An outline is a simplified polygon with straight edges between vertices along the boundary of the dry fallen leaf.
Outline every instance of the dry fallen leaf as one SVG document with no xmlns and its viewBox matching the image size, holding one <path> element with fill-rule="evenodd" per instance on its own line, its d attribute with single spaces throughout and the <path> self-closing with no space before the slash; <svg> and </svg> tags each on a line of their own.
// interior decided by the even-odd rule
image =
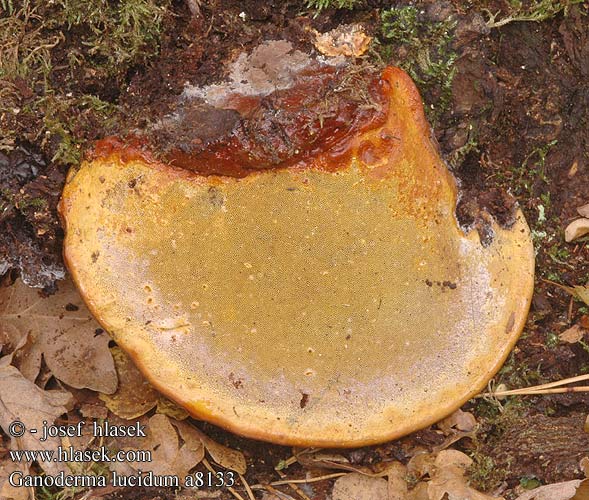
<svg viewBox="0 0 589 500">
<path fill-rule="evenodd" d="M 563 332 L 559 336 L 560 340 L 572 344 L 576 343 L 582 339 L 586 331 L 579 325 L 574 325 Z"/>
<path fill-rule="evenodd" d="M 580 218 L 573 221 L 566 227 L 565 232 L 565 242 L 571 242 L 589 233 L 589 218 Z"/>
<path fill-rule="evenodd" d="M 261 500 L 296 500 L 291 496 L 277 491 L 276 493 L 272 493 L 264 492 L 262 497 Z"/>
<path fill-rule="evenodd" d="M 156 413 L 163 414 L 176 420 L 184 420 L 190 416 L 186 410 L 164 396 L 160 395 L 157 402 L 157 406 Z"/>
<path fill-rule="evenodd" d="M 573 289 L 573 295 L 580 300 L 584 302 L 589 306 L 589 286 L 584 286 L 579 285 L 572 287 Z"/>
<path fill-rule="evenodd" d="M 425 482 L 421 482 L 416 485 L 410 490 L 409 490 L 405 500 L 429 500 L 428 489 L 428 484 Z"/>
<path fill-rule="evenodd" d="M 71 446 L 76 450 L 97 449 L 101 442 L 101 438 L 94 436 L 93 427 L 91 423 L 86 420 L 86 425 L 81 425 L 80 430 L 81 432 L 71 436 L 66 436 L 62 438 L 62 445 L 66 450 Z M 73 473 L 83 473 L 88 470 L 88 462 L 71 462 L 69 466 Z M 67 422 L 63 422 L 64 424 L 71 425 L 78 425 L 81 420 L 74 412 L 70 412 L 67 416 Z"/>
<path fill-rule="evenodd" d="M 315 36 L 314 46 L 322 54 L 331 57 L 341 56 L 350 57 L 360 57 L 366 52 L 373 38 L 365 33 L 364 27 L 358 24 L 341 25 L 331 31 L 324 33 L 320 33 L 315 30 L 311 30 Z"/>
<path fill-rule="evenodd" d="M 429 500 L 495 500 L 499 498 L 487 495 L 479 492 L 469 486 L 465 474 L 468 467 L 472 464 L 472 460 L 465 454 L 456 450 L 445 450 L 439 452 L 434 462 L 433 470 L 430 474 L 430 480 L 428 484 L 428 490 Z"/>
<path fill-rule="evenodd" d="M 388 500 L 388 490 L 387 481 L 381 478 L 370 477 L 357 473 L 350 473 L 337 479 L 334 484 L 332 492 L 332 500 Z"/>
<path fill-rule="evenodd" d="M 27 431 L 20 437 L 11 439 L 11 449 L 32 450 L 55 450 L 62 443 L 58 437 L 49 437 L 44 441 L 40 441 L 42 434 L 43 420 L 52 425 L 57 417 L 67 412 L 73 400 L 70 393 L 61 391 L 46 391 L 41 389 L 27 379 L 13 366 L 2 366 L 0 370 L 0 425 L 7 435 L 11 423 L 18 420 L 24 424 Z M 49 474 L 55 474 L 68 471 L 66 463 L 49 461 L 38 464 Z M 38 429 L 36 435 L 28 431 L 32 429 Z"/>
<path fill-rule="evenodd" d="M 199 436 L 207 451 L 215 462 L 222 467 L 237 472 L 242 475 L 246 473 L 247 465 L 244 455 L 239 451 L 231 449 L 214 441 L 199 430 L 192 427 L 192 432 Z M 183 422 L 176 422 L 176 425 L 183 424 Z"/>
<path fill-rule="evenodd" d="M 205 445 L 202 439 L 201 433 L 192 425 L 186 422 L 170 419 L 171 422 L 177 430 L 182 441 L 194 450 L 198 452 L 199 457 L 199 463 L 204 458 L 205 450 Z"/>
<path fill-rule="evenodd" d="M 477 423 L 475 417 L 471 413 L 463 411 L 459 409 L 449 416 L 437 423 L 438 428 L 447 435 L 452 428 L 462 431 L 471 432 L 475 427 Z"/>
<path fill-rule="evenodd" d="M 582 469 L 586 477 L 589 478 L 589 455 L 588 457 L 584 457 L 580 462 L 581 469 Z M 586 432 L 588 427 L 589 429 L 589 416 L 588 416 L 585 424 L 586 430 Z"/>
<path fill-rule="evenodd" d="M 576 286 L 574 287 L 573 287 L 575 292 L 575 296 L 586 304 L 589 305 L 589 286 Z"/>
<path fill-rule="evenodd" d="M 124 436 L 108 437 L 102 440 L 98 439 L 94 444 L 104 445 L 109 449 L 114 451 L 129 450 L 144 450 L 146 446 L 146 437 L 141 436 Z M 138 417 L 131 422 L 116 415 L 109 411 L 107 419 L 110 426 L 118 426 L 139 425 L 140 427 L 147 428 L 149 422 L 149 418 L 145 416 Z M 132 467 L 128 461 L 112 461 L 107 464 L 109 469 L 120 475 L 130 475 L 134 474 L 136 470 Z M 142 469 L 146 470 L 146 465 L 142 464 Z"/>
<path fill-rule="evenodd" d="M 564 290 L 570 294 L 577 299 L 580 300 L 589 306 L 589 286 L 584 286 L 580 285 L 574 286 L 568 286 L 557 283 L 552 281 L 548 281 L 552 284 Z"/>
<path fill-rule="evenodd" d="M 202 461 L 204 457 L 204 447 L 199 435 L 191 431 L 189 425 L 178 427 L 179 433 L 182 440 L 181 444 L 178 433 L 167 416 L 160 414 L 156 414 L 150 418 L 147 430 L 147 437 L 141 445 L 141 449 L 152 451 L 152 460 L 149 464 L 149 470 L 156 474 L 173 474 L 181 478 L 185 477 L 192 468 Z M 136 469 L 145 469 L 145 463 L 139 462 L 129 464 Z"/>
<path fill-rule="evenodd" d="M 84 305 L 78 293 L 70 280 L 59 282 L 59 288 L 56 294 L 46 298 L 40 296 L 38 290 L 28 287 L 19 280 L 11 286 L 0 286 L 0 336 L 3 344 L 15 351 L 15 363 L 29 380 L 34 381 L 39 373 L 42 355 L 53 375 L 74 388 L 87 388 L 111 394 L 116 389 L 117 381 L 113 360 L 108 349 L 109 338 Z"/>
<path fill-rule="evenodd" d="M 129 357 L 118 347 L 114 347 L 110 349 L 115 364 L 119 382 L 118 387 L 115 393 L 111 395 L 107 394 L 100 394 L 100 399 L 105 402 L 108 409 L 120 417 L 126 419 L 134 419 L 144 414 L 156 406 L 159 396 L 158 392 L 153 388 L 137 368 Z"/>
<path fill-rule="evenodd" d="M 435 454 L 431 453 L 419 453 L 411 458 L 407 465 L 408 476 L 409 475 L 417 479 L 420 479 L 427 474 L 431 474 L 434 468 Z"/>
<path fill-rule="evenodd" d="M 388 466 L 386 470 L 386 474 L 388 478 L 387 493 L 387 500 L 406 500 L 408 491 L 408 486 L 406 481 L 407 473 L 407 468 L 399 462 L 394 462 Z"/>
<path fill-rule="evenodd" d="M 587 204 L 577 208 L 578 213 L 582 216 L 582 217 L 589 218 L 589 204 Z"/>
<path fill-rule="evenodd" d="M 572 500 L 589 500 L 589 480 L 585 479 L 581 483 L 579 487 L 578 487 L 574 497 L 573 496 Z"/>
<path fill-rule="evenodd" d="M 98 419 L 103 420 L 107 418 L 108 414 L 108 409 L 104 406 L 95 404 L 85 403 L 79 407 L 80 414 L 85 418 L 90 419 Z"/>
<path fill-rule="evenodd" d="M 355 468 L 350 466 L 350 462 L 347 458 L 340 454 L 324 450 L 304 449 L 295 454 L 298 463 L 307 468 L 321 468 L 341 470 L 342 469 L 355 471 Z"/>
<path fill-rule="evenodd" d="M 381 498 L 388 500 L 503 500 L 503 498 L 491 496 L 477 491 L 469 486 L 465 474 L 472 461 L 467 455 L 456 450 L 445 450 L 435 453 L 422 453 L 414 456 L 406 466 L 398 462 L 392 462 L 381 473 L 370 475 L 362 474 L 358 472 L 345 475 L 335 482 L 333 492 L 333 500 L 377 500 Z M 383 488 L 382 476 L 388 476 L 387 488 Z"/>
<path fill-rule="evenodd" d="M 538 487 L 519 496 L 516 500 L 587 500 L 588 496 L 577 496 L 583 483 L 588 484 L 587 480 L 572 480 Z"/>
<path fill-rule="evenodd" d="M 0 500 L 29 500 L 34 498 L 32 488 L 20 487 L 13 487 L 8 480 L 8 476 L 15 471 L 21 471 L 24 475 L 28 474 L 28 467 L 23 464 L 14 463 L 7 458 L 0 466 Z"/>
<path fill-rule="evenodd" d="M 192 488 L 185 490 L 181 490 L 175 493 L 174 500 L 196 500 L 200 499 L 207 500 L 213 500 L 221 497 L 224 493 L 223 489 L 212 490 L 207 490 L 201 491 Z M 284 499 L 279 500 L 291 500 L 291 497 Z M 101 500 L 97 498 L 93 500 Z M 261 498 L 264 500 L 264 497 Z M 87 499 L 92 500 L 94 499 Z"/>
<path fill-rule="evenodd" d="M 87 389 L 77 389 L 69 387 L 67 388 L 72 394 L 76 402 L 76 406 L 82 417 L 86 419 L 99 419 L 103 420 L 107 418 L 108 414 L 108 410 L 103 401 L 100 400 L 98 392 Z M 35 384 L 39 385 L 39 380 L 37 380 Z"/>
</svg>

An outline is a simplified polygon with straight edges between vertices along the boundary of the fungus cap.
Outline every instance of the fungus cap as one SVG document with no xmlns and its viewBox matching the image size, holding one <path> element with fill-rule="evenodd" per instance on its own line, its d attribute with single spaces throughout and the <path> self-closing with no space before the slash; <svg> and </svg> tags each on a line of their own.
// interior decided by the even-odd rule
<svg viewBox="0 0 589 500">
<path fill-rule="evenodd" d="M 532 293 L 534 256 L 528 228 L 520 210 L 512 227 L 502 228 L 490 219 L 491 241 L 483 246 L 476 230 L 465 233 L 456 221 L 457 187 L 432 141 L 417 90 L 408 76 L 397 68 L 387 68 L 380 79 L 387 106 L 382 124 L 353 134 L 348 143 L 348 155 L 334 157 L 320 152 L 300 166 L 256 171 L 242 178 L 200 174 L 117 152 L 88 161 L 68 177 L 60 208 L 66 231 L 64 255 L 70 272 L 94 315 L 157 388 L 196 416 L 246 436 L 288 445 L 348 447 L 378 443 L 407 434 L 443 418 L 481 390 L 500 367 L 523 329 Z M 336 168 L 325 168 L 326 162 L 339 162 Z"/>
</svg>

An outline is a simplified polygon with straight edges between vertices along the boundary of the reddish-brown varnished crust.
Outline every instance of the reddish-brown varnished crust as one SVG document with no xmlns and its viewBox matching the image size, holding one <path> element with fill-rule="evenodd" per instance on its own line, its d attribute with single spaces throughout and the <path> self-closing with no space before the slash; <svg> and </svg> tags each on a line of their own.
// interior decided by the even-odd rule
<svg viewBox="0 0 589 500">
<path fill-rule="evenodd" d="M 204 144 L 199 136 L 174 142 L 173 127 L 181 127 L 184 131 L 191 124 L 170 122 L 166 137 L 172 137 L 172 144 L 160 145 L 158 133 L 147 132 L 122 138 L 111 137 L 97 141 L 86 157 L 91 160 L 117 155 L 124 161 L 138 159 L 152 163 L 159 162 L 203 175 L 214 175 L 234 177 L 244 177 L 257 171 L 294 167 L 303 168 L 310 165 L 327 170 L 337 169 L 351 153 L 357 134 L 381 126 L 386 118 L 386 77 L 372 74 L 355 75 L 351 82 L 346 71 L 327 67 L 312 74 L 306 74 L 295 87 L 285 90 L 277 91 L 266 97 L 234 96 L 229 100 L 231 105 L 245 113 L 236 123 L 231 131 Z M 317 158 L 325 155 L 325 161 L 317 163 Z M 351 85 L 360 86 L 359 90 Z"/>
</svg>

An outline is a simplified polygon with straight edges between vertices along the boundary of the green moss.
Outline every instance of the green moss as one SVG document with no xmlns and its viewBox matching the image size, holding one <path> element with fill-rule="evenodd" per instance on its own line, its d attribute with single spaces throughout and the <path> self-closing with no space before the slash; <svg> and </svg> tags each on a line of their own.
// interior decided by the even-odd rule
<svg viewBox="0 0 589 500">
<path fill-rule="evenodd" d="M 468 471 L 471 484 L 474 488 L 484 491 L 490 491 L 497 488 L 510 474 L 511 464 L 508 460 L 502 468 L 498 467 L 492 458 L 486 454 L 492 450 L 492 443 L 497 442 L 504 433 L 516 425 L 520 425 L 531 405 L 530 398 L 510 397 L 497 402 L 490 399 L 479 399 L 474 409 L 474 413 L 481 427 L 473 442 L 473 449 L 468 453 L 474 461 Z"/>
<path fill-rule="evenodd" d="M 532 399 L 528 397 L 510 396 L 499 400 L 491 397 L 487 398 L 480 398 L 476 400 L 475 415 L 485 420 L 487 424 L 493 425 L 501 432 L 513 422 L 522 416 L 532 403 Z M 517 362 L 513 352 L 490 384 L 494 389 L 502 385 L 508 389 L 521 388 L 540 384 L 546 381 L 540 366 L 531 367 L 524 362 Z"/>
<path fill-rule="evenodd" d="M 459 148 L 452 152 L 448 159 L 450 165 L 454 166 L 461 165 L 468 154 L 472 152 L 479 152 L 478 135 L 477 130 L 470 123 L 468 131 L 467 140 L 465 144 Z"/>
<path fill-rule="evenodd" d="M 576 4 L 581 4 L 585 0 L 566 0 L 562 1 L 546 0 L 536 0 L 530 3 L 525 4 L 520 0 L 509 0 L 510 7 L 507 14 L 499 20 L 498 17 L 502 14 L 501 11 L 493 13 L 487 9 L 482 10 L 487 13 L 488 17 L 487 26 L 490 28 L 497 28 L 513 22 L 527 22 L 525 21 L 539 22 L 553 18 L 562 12 L 567 16 L 569 8 Z"/>
<path fill-rule="evenodd" d="M 520 478 L 520 484 L 523 488 L 527 490 L 531 490 L 537 488 L 542 485 L 541 481 L 539 481 L 536 477 L 532 476 L 525 476 Z"/>
<path fill-rule="evenodd" d="M 97 96 L 80 93 L 81 80 L 87 80 L 90 76 L 98 87 L 125 86 L 132 67 L 143 63 L 158 50 L 163 18 L 171 0 L 56 0 L 50 3 L 39 0 L 0 0 L 0 150 L 11 151 L 18 141 L 36 143 L 53 161 L 64 164 L 74 164 L 79 162 L 81 151 L 88 139 L 114 132 L 115 124 L 121 121 L 121 112 L 116 104 L 104 101 Z M 63 74 L 69 70 L 69 77 Z"/>
<path fill-rule="evenodd" d="M 448 109 L 452 93 L 452 83 L 456 70 L 454 66 L 457 56 L 452 47 L 453 31 L 457 22 L 451 19 L 439 22 L 426 21 L 414 6 L 392 7 L 381 12 L 381 55 L 384 60 L 401 67 L 410 74 L 429 104 L 426 108 L 430 119 L 436 123 L 444 111 Z"/>
<path fill-rule="evenodd" d="M 545 168 L 546 158 L 550 150 L 557 144 L 557 139 L 535 148 L 526 156 L 520 166 L 514 169 L 515 177 L 514 189 L 516 195 L 526 195 L 533 199 L 533 189 L 535 184 L 539 181 L 545 184 L 549 184 L 549 180 L 546 174 Z"/>
<path fill-rule="evenodd" d="M 83 95 L 76 97 L 61 96 L 51 92 L 46 96 L 38 100 L 34 105 L 42 115 L 47 138 L 57 137 L 60 141 L 52 157 L 52 161 L 68 165 L 73 165 L 79 163 L 81 155 L 81 151 L 85 141 L 79 134 L 78 130 L 85 129 L 91 126 L 93 122 L 99 122 L 102 130 L 107 131 L 114 126 L 118 110 L 116 106 L 91 95 Z"/>
<path fill-rule="evenodd" d="M 382 28 L 383 36 L 394 43 L 402 43 L 413 44 L 418 35 L 418 12 L 416 8 L 412 6 L 407 6 L 403 7 L 394 7 L 381 13 Z"/>
<path fill-rule="evenodd" d="M 494 460 L 490 457 L 477 450 L 470 454 L 470 457 L 474 460 L 468 471 L 468 476 L 472 487 L 481 491 L 489 491 L 495 488 L 508 476 L 508 472 L 502 469 L 497 468 Z"/>
<path fill-rule="evenodd" d="M 90 65 L 105 72 L 109 75 L 121 78 L 129 66 L 139 63 L 157 51 L 163 18 L 171 0 L 129 0 L 112 2 L 108 0 L 55 0 L 54 5 L 54 13 L 51 18 L 51 27 L 79 33 L 80 43 L 84 50 L 77 53 L 71 53 L 68 57 L 71 68 L 86 61 Z"/>
<path fill-rule="evenodd" d="M 552 245 L 548 250 L 548 254 L 553 261 L 559 264 L 566 264 L 566 262 L 571 256 L 569 248 L 563 245 Z"/>
<path fill-rule="evenodd" d="M 43 210 L 47 208 L 47 200 L 39 197 L 30 197 L 30 195 L 22 195 L 19 193 L 14 193 L 7 189 L 0 189 L 0 216 L 6 210 L 13 208 L 17 210 L 21 213 L 25 213 L 30 209 L 37 211 Z"/>
<path fill-rule="evenodd" d="M 0 150 L 8 151 L 13 148 L 19 135 L 17 124 L 21 118 L 20 97 L 18 85 L 25 81 L 29 89 L 39 88 L 42 93 L 47 86 L 47 82 L 51 67 L 51 49 L 57 45 L 61 39 L 60 35 L 44 33 L 45 26 L 43 18 L 38 12 L 38 8 L 26 0 L 21 3 L 19 8 L 8 0 L 4 0 L 1 4 L 4 16 L 0 16 Z"/>
<path fill-rule="evenodd" d="M 51 63 L 50 50 L 61 41 L 62 35 L 58 34 L 44 34 L 45 23 L 42 15 L 40 15 L 38 6 L 34 5 L 29 1 L 25 0 L 19 10 L 10 2 L 2 1 L 2 9 L 9 14 L 0 18 L 0 73 L 0 79 L 13 80 L 17 78 L 28 79 L 32 84 L 46 79 L 51 69 Z"/>
<path fill-rule="evenodd" d="M 316 10 L 318 14 L 323 10 L 330 8 L 341 9 L 346 9 L 350 10 L 357 7 L 363 3 L 363 0 L 306 0 L 305 3 L 307 8 Z"/>
<path fill-rule="evenodd" d="M 506 384 L 510 388 L 518 388 L 543 383 L 545 379 L 540 366 L 531 367 L 525 363 L 516 363 L 515 357 L 512 353 L 507 361 L 498 373 L 497 378 L 498 383 Z"/>
<path fill-rule="evenodd" d="M 553 332 L 547 332 L 546 335 L 546 346 L 551 349 L 555 348 L 556 347 L 560 344 L 560 340 L 559 335 Z"/>
<path fill-rule="evenodd" d="M 36 210 L 40 210 L 47 207 L 47 201 L 42 198 L 24 198 L 17 201 L 16 208 L 23 211 L 29 208 L 32 208 Z"/>
<path fill-rule="evenodd" d="M 582 340 L 579 340 L 578 343 L 583 349 L 588 355 L 589 353 L 589 344 L 588 344 Z"/>
<path fill-rule="evenodd" d="M 492 457 L 488 456 L 484 450 L 488 450 L 489 443 L 501 436 L 504 432 L 520 421 L 530 406 L 529 401 L 524 398 L 511 397 L 499 401 L 491 399 L 478 399 L 473 411 L 481 427 L 472 442 L 473 446 L 469 454 L 474 462 L 469 469 L 468 474 L 471 485 L 476 489 L 483 491 L 489 491 L 498 487 L 509 475 L 509 464 L 506 469 L 498 467 Z"/>
</svg>

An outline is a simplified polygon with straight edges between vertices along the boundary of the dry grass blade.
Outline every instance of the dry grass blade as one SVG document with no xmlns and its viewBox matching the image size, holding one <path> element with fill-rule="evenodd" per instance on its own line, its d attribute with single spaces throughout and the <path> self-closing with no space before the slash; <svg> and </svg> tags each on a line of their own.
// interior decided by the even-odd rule
<svg viewBox="0 0 589 500">
<path fill-rule="evenodd" d="M 580 386 L 576 387 L 557 388 L 551 389 L 536 389 L 530 388 L 526 390 L 503 391 L 494 393 L 486 393 L 485 396 L 501 397 L 510 396 L 521 395 L 538 395 L 553 394 L 574 393 L 589 392 L 589 386 Z"/>
<path fill-rule="evenodd" d="M 271 486 L 276 486 L 298 484 L 304 484 L 317 482 L 331 479 L 338 478 L 347 474 L 348 473 L 336 473 L 305 479 L 287 479 L 279 481 L 275 481 L 269 484 Z M 260 484 L 256 484 L 251 486 L 252 490 L 265 489 L 267 485 Z"/>
<path fill-rule="evenodd" d="M 589 386 L 562 387 L 562 386 L 573 383 L 589 380 L 589 375 L 582 375 L 574 377 L 568 378 L 557 381 L 530 387 L 510 390 L 491 391 L 482 394 L 477 397 L 501 397 L 517 395 L 532 395 L 553 394 L 582 392 L 589 392 Z"/>
<path fill-rule="evenodd" d="M 515 389 L 515 391 L 526 391 L 529 389 L 548 389 L 582 381 L 589 380 L 589 374 L 585 375 L 582 375 L 564 379 L 557 381 L 530 387 L 530 388 Z"/>
</svg>

